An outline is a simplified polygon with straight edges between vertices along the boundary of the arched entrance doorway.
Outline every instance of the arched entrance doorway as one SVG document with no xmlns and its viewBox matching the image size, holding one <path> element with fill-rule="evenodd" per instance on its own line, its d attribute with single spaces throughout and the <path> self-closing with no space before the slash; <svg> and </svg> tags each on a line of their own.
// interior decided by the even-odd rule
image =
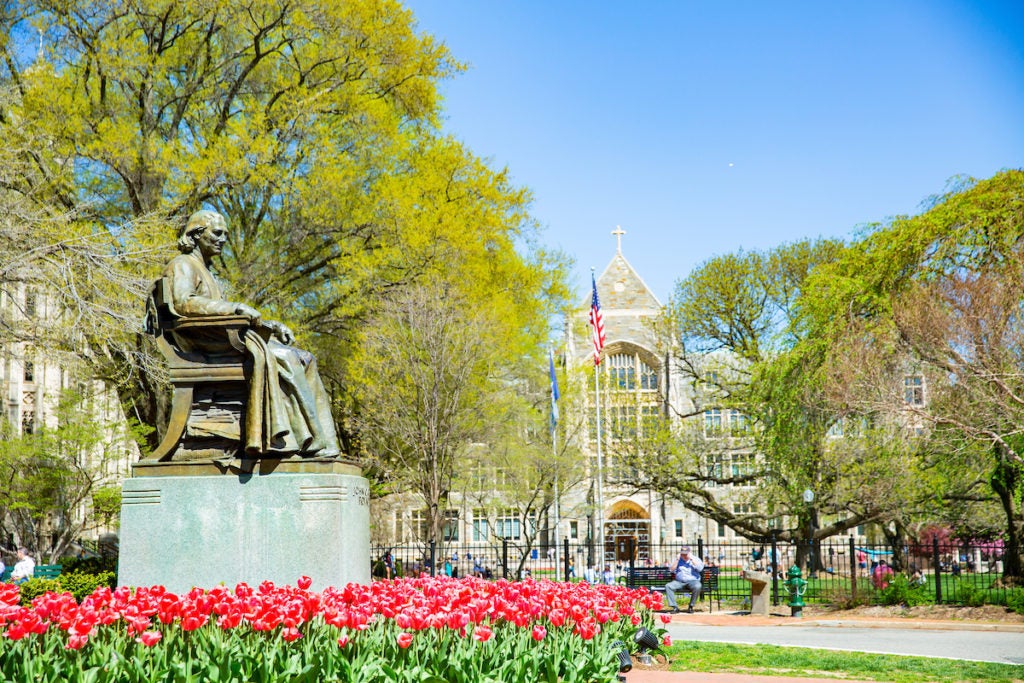
<svg viewBox="0 0 1024 683">
<path fill-rule="evenodd" d="M 613 505 L 605 523 L 605 562 L 628 563 L 631 558 L 637 563 L 646 563 L 650 556 L 650 515 L 643 507 L 630 500 L 622 500 Z"/>
</svg>

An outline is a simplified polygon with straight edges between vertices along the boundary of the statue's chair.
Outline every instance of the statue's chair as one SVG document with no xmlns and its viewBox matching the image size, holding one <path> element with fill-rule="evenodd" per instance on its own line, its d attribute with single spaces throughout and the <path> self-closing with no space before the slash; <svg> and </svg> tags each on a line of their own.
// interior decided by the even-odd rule
<svg viewBox="0 0 1024 683">
<path fill-rule="evenodd" d="M 160 278 L 153 286 L 147 307 L 147 331 L 154 336 L 158 347 L 166 360 L 173 393 L 170 417 L 165 436 L 147 461 L 192 460 L 241 454 L 241 441 L 248 381 L 251 374 L 252 362 L 242 339 L 250 325 L 249 319 L 240 315 L 215 315 L 180 317 L 173 313 L 168 279 Z M 224 353 L 207 353 L 183 350 L 176 342 L 174 333 L 226 341 Z"/>
</svg>

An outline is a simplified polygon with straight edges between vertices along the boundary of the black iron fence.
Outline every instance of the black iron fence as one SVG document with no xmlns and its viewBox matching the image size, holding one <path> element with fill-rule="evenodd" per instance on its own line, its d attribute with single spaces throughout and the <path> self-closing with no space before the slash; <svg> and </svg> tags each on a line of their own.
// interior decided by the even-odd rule
<svg viewBox="0 0 1024 683">
<path fill-rule="evenodd" d="M 741 607 L 750 596 L 749 582 L 743 578 L 743 571 L 767 572 L 771 580 L 773 605 L 788 603 L 787 577 L 792 567 L 800 567 L 800 578 L 807 581 L 803 601 L 848 605 L 885 602 L 887 587 L 899 576 L 903 576 L 908 587 L 938 604 L 1006 604 L 1015 591 L 1020 594 L 1024 588 L 1011 588 L 1003 578 L 1002 552 L 995 546 L 941 544 L 935 540 L 928 546 L 895 547 L 857 543 L 853 536 L 828 538 L 809 544 L 766 539 L 762 542 L 720 542 L 701 539 L 688 543 L 652 544 L 636 547 L 632 538 L 617 539 L 607 545 L 603 554 L 592 544 L 569 543 L 529 546 L 509 540 L 473 544 L 435 543 L 376 546 L 370 551 L 373 578 L 447 574 L 454 577 L 472 575 L 490 579 L 546 578 L 561 581 L 613 582 L 629 585 L 636 576 L 652 576 L 651 572 L 636 571 L 645 567 L 673 567 L 681 549 L 686 544 L 710 567 L 717 568 L 719 598 Z"/>
</svg>

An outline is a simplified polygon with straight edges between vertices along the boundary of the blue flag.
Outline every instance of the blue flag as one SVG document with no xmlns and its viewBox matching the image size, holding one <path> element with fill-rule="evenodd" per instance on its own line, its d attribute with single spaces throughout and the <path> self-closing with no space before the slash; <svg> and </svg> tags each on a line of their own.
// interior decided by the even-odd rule
<svg viewBox="0 0 1024 683">
<path fill-rule="evenodd" d="M 559 415 L 557 402 L 560 398 L 560 394 L 557 379 L 553 357 L 553 351 L 549 351 L 549 365 L 551 388 L 551 426 L 553 431 L 559 420 Z"/>
</svg>

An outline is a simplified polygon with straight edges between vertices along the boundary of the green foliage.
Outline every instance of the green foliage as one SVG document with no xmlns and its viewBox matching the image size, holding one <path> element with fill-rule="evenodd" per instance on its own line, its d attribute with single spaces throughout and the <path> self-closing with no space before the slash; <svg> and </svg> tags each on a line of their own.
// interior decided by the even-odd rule
<svg viewBox="0 0 1024 683">
<path fill-rule="evenodd" d="M 0 130 L 12 152 L 2 161 L 22 199 L 40 212 L 38 224 L 18 235 L 16 254 L 49 254 L 45 247 L 78 235 L 91 249 L 72 239 L 61 269 L 36 269 L 62 295 L 61 305 L 90 321 L 68 335 L 98 374 L 121 381 L 122 402 L 148 426 L 164 422 L 167 405 L 151 346 L 138 342 L 137 321 L 146 285 L 172 253 L 176 229 L 187 214 L 206 206 L 227 216 L 231 236 L 217 269 L 233 290 L 232 295 L 293 326 L 303 346 L 317 353 L 347 451 L 359 456 L 360 440 L 348 428 L 365 406 L 345 364 L 358 350 L 360 325 L 380 309 L 383 297 L 443 275 L 478 307 L 490 307 L 512 333 L 507 350 L 514 355 L 547 337 L 549 315 L 565 296 L 564 257 L 537 245 L 538 226 L 527 213 L 530 195 L 440 130 L 439 83 L 463 70 L 440 41 L 418 31 L 412 13 L 393 0 L 166 3 L 149 1 L 121 6 L 19 1 L 9 6 L 0 21 L 6 59 L 0 63 Z"/>
<path fill-rule="evenodd" d="M 964 605 L 970 607 L 980 607 L 987 603 L 988 592 L 984 589 L 977 586 L 972 582 L 962 579 L 956 582 L 956 594 L 960 602 Z"/>
<path fill-rule="evenodd" d="M 1008 592 L 1006 599 L 1006 606 L 1015 612 L 1020 614 L 1024 614 L 1024 589 L 1016 589 Z"/>
<path fill-rule="evenodd" d="M 121 486 L 104 486 L 94 490 L 92 496 L 92 503 L 93 513 L 100 522 L 105 526 L 111 525 L 111 522 L 119 516 L 121 505 Z"/>
<path fill-rule="evenodd" d="M 898 574 L 890 581 L 888 586 L 881 593 L 882 604 L 889 605 L 902 605 L 908 607 L 912 607 L 927 604 L 934 602 L 934 594 L 928 590 L 927 586 L 919 584 L 912 584 L 906 575 Z"/>
<path fill-rule="evenodd" d="M 6 482 L 0 489 L 0 509 L 8 513 L 0 517 L 0 525 L 8 525 L 25 544 L 40 552 L 39 560 L 59 557 L 74 540 L 101 521 L 109 521 L 109 514 L 117 514 L 112 508 L 101 512 L 101 519 L 80 517 L 78 510 L 98 495 L 110 505 L 110 497 L 94 487 L 105 481 L 110 462 L 114 457 L 104 440 L 119 431 L 113 422 L 97 418 L 93 410 L 95 397 L 87 391 L 64 389 L 52 409 L 56 427 L 42 426 L 31 432 L 0 439 L 0 481 Z"/>
<path fill-rule="evenodd" d="M 534 683 L 538 681 L 576 682 L 612 680 L 618 665 L 609 642 L 618 639 L 628 643 L 634 628 L 620 621 L 606 623 L 602 633 L 587 642 L 567 629 L 550 628 L 543 642 L 532 641 L 530 629 L 504 624 L 494 626 L 495 636 L 483 644 L 447 628 L 417 633 L 406 650 L 396 644 L 400 629 L 390 620 L 380 620 L 368 629 L 357 633 L 337 629 L 318 620 L 302 625 L 302 639 L 292 643 L 283 641 L 279 628 L 265 633 L 240 628 L 225 632 L 211 623 L 187 633 L 176 627 L 154 627 L 164 633 L 161 642 L 146 648 L 122 628 L 100 627 L 110 632 L 95 634 L 81 650 L 66 649 L 67 636 L 53 626 L 44 636 L 31 635 L 18 641 L 0 640 L 0 679 L 7 681 L 36 681 L 40 683 L 111 683 L 115 681 L 219 681 L 223 683 L 343 681 L 358 683 L 413 682 L 502 683 Z M 339 632 L 352 640 L 342 647 L 338 643 Z"/>
<path fill-rule="evenodd" d="M 33 599 L 48 592 L 61 592 L 60 584 L 58 579 L 35 578 L 31 578 L 19 585 L 21 604 L 24 606 L 29 606 Z"/>
<path fill-rule="evenodd" d="M 61 575 L 56 579 L 62 591 L 70 592 L 79 603 L 85 597 L 93 593 L 97 587 L 105 586 L 112 589 L 116 587 L 116 573 L 107 571 L 95 574 L 77 571 L 72 572 L 62 571 Z"/>
<path fill-rule="evenodd" d="M 82 558 L 74 557 L 66 557 L 61 559 L 62 573 L 74 573 L 97 574 L 107 572 L 116 574 L 118 562 L 117 556 L 91 556 Z"/>
<path fill-rule="evenodd" d="M 675 641 L 668 653 L 672 671 L 731 673 L 759 676 L 794 675 L 809 672 L 826 672 L 840 679 L 870 680 L 891 683 L 917 683 L 921 681 L 932 681 L 936 683 L 958 683 L 962 681 L 1018 681 L 1021 675 L 1021 665 L 967 661 L 958 661 L 952 667 L 949 660 L 942 658 L 904 656 L 764 645 L 749 645 L 684 641 Z"/>
</svg>

